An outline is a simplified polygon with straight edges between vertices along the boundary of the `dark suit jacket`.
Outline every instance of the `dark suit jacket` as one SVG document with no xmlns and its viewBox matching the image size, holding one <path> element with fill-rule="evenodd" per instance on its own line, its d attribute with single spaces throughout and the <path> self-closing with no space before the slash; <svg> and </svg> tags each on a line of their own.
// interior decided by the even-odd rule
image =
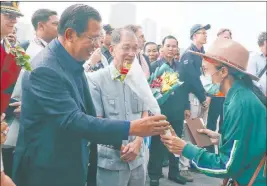
<svg viewBox="0 0 267 186">
<path fill-rule="evenodd" d="M 186 108 L 188 101 L 188 92 L 185 86 L 183 85 L 182 85 L 176 89 L 169 97 L 168 99 L 164 104 L 160 105 L 161 110 L 162 114 L 166 115 L 169 121 L 184 120 L 184 110 L 188 108 Z M 161 66 L 165 63 L 169 65 L 169 63 L 163 58 L 161 59 L 156 61 L 151 64 L 152 73 L 153 71 L 154 73 L 156 69 Z M 180 67 L 180 63 L 178 62 L 173 61 L 172 66 L 169 66 L 176 72 L 178 72 Z"/>
<path fill-rule="evenodd" d="M 67 61 L 72 59 L 62 46 L 57 39 L 51 42 L 48 46 L 33 59 L 32 65 L 33 71 L 30 73 L 26 72 L 23 77 L 22 92 L 22 103 L 21 122 L 16 150 L 14 159 L 13 172 L 13 179 L 18 186 L 85 186 L 87 175 L 88 157 L 89 157 L 87 144 L 89 140 L 93 142 L 105 144 L 121 144 L 122 140 L 128 140 L 129 122 L 123 121 L 108 120 L 95 118 L 89 115 L 95 115 L 94 107 L 91 98 L 88 86 L 83 86 L 85 102 L 82 98 L 78 90 L 79 86 L 75 81 L 75 77 L 84 75 L 83 73 L 77 74 L 73 74 L 71 68 L 67 68 Z M 73 59 L 71 63 L 76 63 Z"/>
</svg>

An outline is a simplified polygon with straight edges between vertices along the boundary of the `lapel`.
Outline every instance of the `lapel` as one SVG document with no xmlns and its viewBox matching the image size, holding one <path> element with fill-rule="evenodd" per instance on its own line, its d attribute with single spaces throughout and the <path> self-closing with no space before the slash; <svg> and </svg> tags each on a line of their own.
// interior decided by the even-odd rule
<svg viewBox="0 0 267 186">
<path fill-rule="evenodd" d="M 87 109 L 86 111 L 85 103 L 83 101 L 79 92 L 79 90 L 75 81 L 73 75 L 69 70 L 65 68 L 65 64 L 66 65 L 64 60 L 69 60 L 62 55 L 59 56 L 58 54 L 62 54 L 59 50 L 59 46 L 57 46 L 56 42 L 55 44 L 55 40 L 54 40 L 50 42 L 48 46 L 50 50 L 51 53 L 53 53 L 52 55 L 56 57 L 56 61 L 54 62 L 58 62 L 58 63 L 61 68 L 63 72 L 62 75 L 65 76 L 66 80 L 70 83 L 70 89 L 72 89 L 71 93 L 73 96 L 73 97 L 80 106 L 83 112 L 86 113 Z"/>
<path fill-rule="evenodd" d="M 75 99 L 77 100 L 81 107 L 83 112 L 86 113 L 87 113 L 87 110 L 84 102 L 81 97 L 81 93 L 80 95 L 78 87 L 73 77 L 73 74 L 72 74 L 66 70 L 64 70 L 65 74 L 64 74 L 67 80 L 71 83 L 71 87 L 74 93 Z M 58 60 L 60 60 L 59 58 Z"/>
</svg>

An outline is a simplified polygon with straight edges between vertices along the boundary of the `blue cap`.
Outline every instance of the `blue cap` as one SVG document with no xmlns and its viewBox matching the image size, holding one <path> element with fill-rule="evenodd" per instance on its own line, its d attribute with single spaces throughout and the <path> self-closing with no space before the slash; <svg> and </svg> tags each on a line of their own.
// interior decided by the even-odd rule
<svg viewBox="0 0 267 186">
<path fill-rule="evenodd" d="M 193 25 L 190 31 L 190 39 L 192 39 L 193 35 L 198 31 L 202 29 L 203 29 L 207 30 L 211 28 L 210 24 L 204 25 L 200 24 L 197 24 Z"/>
</svg>

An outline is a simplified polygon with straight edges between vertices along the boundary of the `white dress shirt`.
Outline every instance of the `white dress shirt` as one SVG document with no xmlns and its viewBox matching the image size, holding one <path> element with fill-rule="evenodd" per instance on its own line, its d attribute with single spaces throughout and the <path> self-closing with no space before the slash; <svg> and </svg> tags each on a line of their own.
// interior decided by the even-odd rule
<svg viewBox="0 0 267 186">
<path fill-rule="evenodd" d="M 247 72 L 248 72 L 258 77 L 266 65 L 266 58 L 263 53 L 259 54 L 260 53 L 251 52 L 253 53 L 250 53 L 248 64 Z M 255 83 L 266 95 L 266 70 L 262 76 L 261 76 L 259 81 L 258 82 L 254 81 L 254 85 Z"/>
<path fill-rule="evenodd" d="M 42 39 L 41 38 L 35 37 L 30 43 L 26 51 L 26 54 L 30 56 L 31 58 L 31 60 L 41 51 L 46 47 L 48 43 Z"/>
</svg>

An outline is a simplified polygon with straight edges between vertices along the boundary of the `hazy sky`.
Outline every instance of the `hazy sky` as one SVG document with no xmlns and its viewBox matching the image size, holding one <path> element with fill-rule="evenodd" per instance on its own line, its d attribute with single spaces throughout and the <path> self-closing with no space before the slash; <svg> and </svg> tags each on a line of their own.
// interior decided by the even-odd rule
<svg viewBox="0 0 267 186">
<path fill-rule="evenodd" d="M 136 5 L 137 11 L 137 24 L 141 24 L 143 19 L 148 18 L 157 21 L 158 33 L 157 43 L 161 41 L 160 29 L 164 28 L 169 30 L 178 38 L 180 47 L 186 48 L 190 44 L 189 33 L 191 26 L 196 23 L 204 24 L 211 23 L 211 28 L 208 32 L 208 43 L 206 49 L 210 45 L 215 38 L 217 33 L 220 28 L 230 28 L 233 33 L 233 39 L 241 43 L 249 50 L 258 51 L 257 40 L 259 33 L 266 30 L 266 2 L 131 2 Z M 36 9 L 43 8 L 48 8 L 56 11 L 60 14 L 69 6 L 76 2 L 21 2 L 21 10 L 25 16 L 19 21 L 30 23 L 31 16 Z M 113 2 L 82 2 L 94 7 L 101 13 L 103 19 L 103 23 L 108 23 L 110 14 L 110 6 Z"/>
</svg>

